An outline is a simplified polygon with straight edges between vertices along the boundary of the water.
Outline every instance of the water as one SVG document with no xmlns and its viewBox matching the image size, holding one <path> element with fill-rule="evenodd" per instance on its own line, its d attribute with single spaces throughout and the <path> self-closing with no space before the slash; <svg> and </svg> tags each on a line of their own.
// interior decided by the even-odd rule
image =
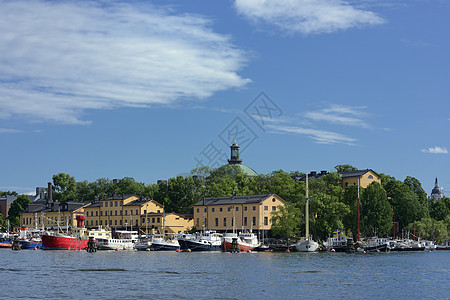
<svg viewBox="0 0 450 300">
<path fill-rule="evenodd" d="M 276 299 L 299 298 L 305 299 L 344 298 L 382 298 L 417 299 L 430 298 L 450 299 L 450 251 L 364 254 L 329 253 L 244 253 L 236 254 L 215 252 L 211 253 L 145 252 L 108 251 L 93 253 L 81 251 L 44 251 L 0 249 L 0 274 L 1 286 L 0 299 L 143 299 Z"/>
</svg>

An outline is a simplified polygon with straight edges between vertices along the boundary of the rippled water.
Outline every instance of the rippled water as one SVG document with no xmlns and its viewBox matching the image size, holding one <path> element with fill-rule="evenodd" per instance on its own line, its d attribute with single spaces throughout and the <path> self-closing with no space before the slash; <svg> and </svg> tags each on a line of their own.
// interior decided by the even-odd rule
<svg viewBox="0 0 450 300">
<path fill-rule="evenodd" d="M 0 249 L 0 257 L 1 299 L 27 298 L 48 299 L 151 299 L 190 299 L 194 298 L 223 299 L 251 299 L 272 298 L 276 299 L 297 298 L 387 298 L 414 299 L 433 298 L 448 299 L 450 295 L 450 251 L 407 253 L 352 254 L 340 253 L 244 253 L 236 254 L 215 252 L 210 253 L 144 252 L 101 252 L 93 253 L 70 251 L 36 251 L 30 250 L 12 251 L 8 249 Z"/>
</svg>

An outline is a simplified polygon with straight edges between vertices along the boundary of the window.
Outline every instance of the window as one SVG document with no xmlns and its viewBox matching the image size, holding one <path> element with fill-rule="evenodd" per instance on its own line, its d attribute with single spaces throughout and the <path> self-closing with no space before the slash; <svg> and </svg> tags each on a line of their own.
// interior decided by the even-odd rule
<svg viewBox="0 0 450 300">
<path fill-rule="evenodd" d="M 231 207 L 228 207 L 228 211 L 230 212 L 231 211 Z"/>
<path fill-rule="evenodd" d="M 253 216 L 252 221 L 253 226 L 256 226 L 256 217 L 254 217 Z"/>
<path fill-rule="evenodd" d="M 96 226 L 98 226 L 98 220 L 96 220 L 95 223 Z"/>
<path fill-rule="evenodd" d="M 214 212 L 215 210 L 215 208 L 211 208 L 211 211 Z"/>
<path fill-rule="evenodd" d="M 105 216 L 108 216 L 108 211 L 105 211 Z"/>
<path fill-rule="evenodd" d="M 104 215 L 103 214 L 102 210 L 101 212 L 100 210 L 100 216 Z"/>
<path fill-rule="evenodd" d="M 120 206 L 123 206 L 123 201 L 120 201 Z"/>
<path fill-rule="evenodd" d="M 272 211 L 276 211 L 276 206 L 272 206 Z"/>
<path fill-rule="evenodd" d="M 127 215 L 127 210 L 125 210 L 125 215 Z"/>
<path fill-rule="evenodd" d="M 137 208 L 136 213 L 137 216 L 139 213 Z"/>
<path fill-rule="evenodd" d="M 218 222 L 219 224 L 218 218 L 215 218 L 215 226 L 218 227 Z"/>
<path fill-rule="evenodd" d="M 138 219 L 136 219 L 136 223 L 135 221 L 136 224 L 136 228 L 138 225 Z"/>
<path fill-rule="evenodd" d="M 207 208 L 204 208 L 204 212 L 207 212 Z"/>
<path fill-rule="evenodd" d="M 96 216 L 98 216 L 98 211 L 96 211 Z"/>
<path fill-rule="evenodd" d="M 236 211 L 239 211 L 239 207 L 236 207 Z"/>
<path fill-rule="evenodd" d="M 346 182 L 345 185 L 346 188 L 348 186 L 348 182 Z"/>
<path fill-rule="evenodd" d="M 247 226 L 247 217 L 244 217 L 244 226 Z"/>
<path fill-rule="evenodd" d="M 244 209 L 244 211 L 247 211 L 247 206 L 245 206 Z"/>
<path fill-rule="evenodd" d="M 368 179 L 373 179 L 373 177 L 374 176 L 370 175 L 369 174 Z"/>
<path fill-rule="evenodd" d="M 108 202 L 105 202 L 105 207 L 108 207 Z"/>
<path fill-rule="evenodd" d="M 112 220 L 109 220 L 109 224 L 111 227 L 112 224 Z"/>
<path fill-rule="evenodd" d="M 197 208 L 197 213 L 199 213 L 199 208 Z M 158 212 L 159 212 L 159 211 L 158 210 Z"/>
<path fill-rule="evenodd" d="M 197 223 L 197 227 L 200 227 L 199 220 L 199 218 L 197 218 L 197 222 L 195 223 Z"/>
<path fill-rule="evenodd" d="M 121 211 L 123 210 L 120 210 L 120 214 L 121 216 L 123 212 Z"/>
<path fill-rule="evenodd" d="M 102 220 L 100 220 L 100 225 L 102 225 Z"/>
<path fill-rule="evenodd" d="M 231 226 L 234 226 L 234 218 L 232 218 L 231 221 Z"/>
<path fill-rule="evenodd" d="M 225 226 L 227 226 L 226 223 L 226 218 L 224 218 L 223 221 L 223 226 L 227 227 Z"/>
<path fill-rule="evenodd" d="M 142 218 L 142 223 L 145 223 L 145 218 Z"/>
<path fill-rule="evenodd" d="M 111 217 L 113 215 L 113 211 L 111 209 L 110 214 Z"/>
<path fill-rule="evenodd" d="M 94 212 L 95 211 L 91 211 L 91 216 L 93 216 Z"/>
<path fill-rule="evenodd" d="M 115 220 L 115 225 L 117 225 L 117 220 Z"/>
<path fill-rule="evenodd" d="M 275 202 L 277 200 L 274 198 L 272 198 L 272 202 Z"/>
<path fill-rule="evenodd" d="M 117 216 L 117 210 L 115 210 L 115 216 Z"/>
<path fill-rule="evenodd" d="M 268 210 L 268 206 L 264 206 L 264 210 L 267 211 Z"/>
<path fill-rule="evenodd" d="M 130 215 L 133 215 L 133 210 L 130 209 Z"/>
<path fill-rule="evenodd" d="M 223 210 L 223 208 L 221 206 L 219 210 L 221 213 Z"/>
<path fill-rule="evenodd" d="M 256 210 L 256 206 L 253 206 L 253 211 L 255 211 Z"/>
<path fill-rule="evenodd" d="M 155 223 L 155 218 L 153 216 L 152 220 L 152 223 Z"/>
<path fill-rule="evenodd" d="M 157 218 L 157 223 L 160 223 L 160 217 Z"/>
<path fill-rule="evenodd" d="M 110 207 L 113 207 L 113 202 L 111 200 L 110 204 Z"/>
<path fill-rule="evenodd" d="M 264 217 L 264 225 L 267 226 L 268 226 L 268 217 Z"/>
<path fill-rule="evenodd" d="M 118 205 L 118 201 L 115 201 L 115 205 L 117 208 Z"/>
<path fill-rule="evenodd" d="M 144 214 L 147 214 L 147 210 L 144 210 Z"/>
<path fill-rule="evenodd" d="M 121 226 L 122 224 L 123 226 L 122 221 L 123 220 L 119 220 Z"/>
<path fill-rule="evenodd" d="M 103 207 L 103 202 L 100 202 L 100 207 Z"/>
</svg>

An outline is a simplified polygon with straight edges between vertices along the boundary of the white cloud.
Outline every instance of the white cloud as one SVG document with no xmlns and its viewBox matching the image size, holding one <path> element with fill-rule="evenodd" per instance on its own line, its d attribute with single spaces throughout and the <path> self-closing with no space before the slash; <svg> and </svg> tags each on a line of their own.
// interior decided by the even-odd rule
<svg viewBox="0 0 450 300">
<path fill-rule="evenodd" d="M 266 126 L 274 130 L 274 133 L 287 133 L 292 134 L 305 135 L 314 140 L 318 143 L 323 144 L 332 144 L 341 143 L 351 145 L 355 145 L 356 139 L 343 135 L 339 133 L 329 131 L 298 127 L 296 126 L 271 125 L 270 125 Z"/>
<path fill-rule="evenodd" d="M 238 13 L 257 23 L 264 23 L 274 25 L 284 31 L 292 33 L 312 34 L 331 33 L 339 30 L 343 30 L 364 25 L 378 25 L 386 22 L 380 16 L 370 11 L 359 9 L 352 5 L 350 1 L 336 0 L 235 0 L 235 6 Z"/>
<path fill-rule="evenodd" d="M 17 115 L 36 120 L 50 120 L 63 123 L 82 124 L 90 122 L 81 119 L 84 112 L 91 109 L 110 109 L 120 107 L 144 107 L 154 104 L 171 104 L 186 100 L 204 99 L 219 91 L 243 86 L 250 81 L 237 74 L 245 62 L 245 53 L 233 45 L 228 36 L 215 33 L 210 28 L 210 21 L 199 16 L 177 15 L 166 9 L 135 2 L 131 5 L 125 2 L 67 1 L 0 1 L 0 54 L 0 118 L 10 118 Z"/>
<path fill-rule="evenodd" d="M 437 147 L 431 147 L 427 149 L 422 149 L 421 152 L 433 154 L 448 154 L 448 151 L 446 147 L 441 147 L 435 146 Z"/>
<path fill-rule="evenodd" d="M 0 134 L 3 133 L 18 133 L 22 132 L 20 130 L 12 129 L 4 128 L 0 128 Z"/>
<path fill-rule="evenodd" d="M 363 117 L 367 117 L 367 113 L 362 110 L 367 107 L 354 107 L 338 105 L 332 105 L 328 108 L 323 109 L 316 111 L 306 112 L 304 116 L 309 119 L 315 121 L 322 121 L 334 124 L 351 126 L 365 128 L 369 128 L 371 127 L 368 123 L 363 120 Z"/>
</svg>

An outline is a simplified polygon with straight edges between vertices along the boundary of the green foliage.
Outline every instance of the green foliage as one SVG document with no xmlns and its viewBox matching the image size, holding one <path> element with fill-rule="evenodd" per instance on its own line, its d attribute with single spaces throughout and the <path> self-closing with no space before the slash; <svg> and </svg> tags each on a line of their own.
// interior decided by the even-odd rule
<svg viewBox="0 0 450 300">
<path fill-rule="evenodd" d="M 407 176 L 404 181 L 404 182 L 411 190 L 416 195 L 419 202 L 422 207 L 422 209 L 426 215 L 427 217 L 429 213 L 428 210 L 428 201 L 427 194 L 423 189 L 419 180 L 413 177 L 409 176 Z"/>
<path fill-rule="evenodd" d="M 339 173 L 355 171 L 359 170 L 357 168 L 352 166 L 348 164 L 343 164 L 335 166 L 336 171 Z"/>
<path fill-rule="evenodd" d="M 4 192 L 6 191 L 0 191 L 0 196 L 7 196 L 11 195 L 16 196 L 19 194 L 17 192 L 13 191 L 12 192 L 10 191 Z"/>
<path fill-rule="evenodd" d="M 8 220 L 9 218 L 11 224 L 15 226 L 20 226 L 20 220 L 19 218 L 21 213 L 27 208 L 28 204 L 32 203 L 29 197 L 25 195 L 19 195 L 16 200 L 13 201 L 8 212 Z"/>
<path fill-rule="evenodd" d="M 75 178 L 67 174 L 63 173 L 59 173 L 52 176 L 53 182 L 53 187 L 54 191 L 53 194 L 53 198 L 55 201 L 64 202 L 70 199 L 75 199 L 76 195 L 76 183 Z"/>
<path fill-rule="evenodd" d="M 435 219 L 427 217 L 429 218 L 424 218 L 419 221 L 416 221 L 409 224 L 406 229 L 412 234 L 414 234 L 417 238 L 436 241 L 436 243 L 442 243 L 444 239 L 448 238 L 449 235 L 448 226 L 444 220 L 440 221 L 436 221 Z"/>
<path fill-rule="evenodd" d="M 367 236 L 373 236 L 375 233 L 380 236 L 386 236 L 390 231 L 392 224 L 393 211 L 387 199 L 386 192 L 380 184 L 376 182 L 372 182 L 363 192 L 361 198 L 361 208 L 360 208 L 362 219 L 361 230 Z"/>
<path fill-rule="evenodd" d="M 299 230 L 298 230 L 300 222 L 301 216 L 301 211 L 295 204 L 289 204 L 285 206 L 278 206 L 277 211 L 271 212 L 272 218 L 271 216 L 272 226 L 272 234 L 275 236 L 280 236 L 289 238 L 293 238 L 299 236 Z"/>
<path fill-rule="evenodd" d="M 355 241 L 357 240 L 358 224 L 358 186 L 349 186 L 344 189 L 341 201 L 349 207 L 349 212 L 343 216 L 343 224 L 345 231 L 349 233 L 351 232 Z M 360 195 L 364 189 L 360 187 Z"/>
<path fill-rule="evenodd" d="M 5 232 L 7 229 L 7 218 L 6 220 L 0 212 L 0 230 L 1 232 Z"/>
<path fill-rule="evenodd" d="M 399 229 L 401 230 L 410 223 L 423 218 L 428 215 L 428 211 L 426 205 L 419 202 L 419 198 L 410 187 L 406 184 L 402 182 L 397 180 L 391 179 L 384 186 L 388 196 L 390 198 L 389 201 L 394 210 L 395 217 L 396 221 L 399 221 Z"/>
<path fill-rule="evenodd" d="M 450 216 L 450 198 L 446 197 L 443 197 L 443 198 L 436 200 L 435 201 L 431 203 L 431 211 L 430 213 L 431 217 L 439 221 L 443 220 L 447 217 Z"/>
</svg>

